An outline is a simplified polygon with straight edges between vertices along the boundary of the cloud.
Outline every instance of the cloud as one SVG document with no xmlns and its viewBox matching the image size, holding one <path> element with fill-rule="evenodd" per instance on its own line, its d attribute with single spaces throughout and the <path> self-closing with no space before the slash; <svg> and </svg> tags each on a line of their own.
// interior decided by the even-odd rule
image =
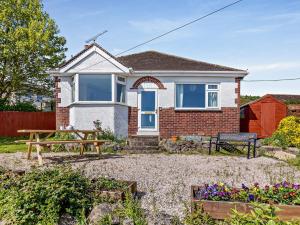
<svg viewBox="0 0 300 225">
<path fill-rule="evenodd" d="M 295 61 L 293 62 L 281 62 L 266 64 L 260 64 L 249 66 L 249 68 L 248 68 L 250 72 L 258 72 L 263 71 L 263 72 L 275 70 L 295 69 L 300 69 L 300 61 Z"/>
</svg>

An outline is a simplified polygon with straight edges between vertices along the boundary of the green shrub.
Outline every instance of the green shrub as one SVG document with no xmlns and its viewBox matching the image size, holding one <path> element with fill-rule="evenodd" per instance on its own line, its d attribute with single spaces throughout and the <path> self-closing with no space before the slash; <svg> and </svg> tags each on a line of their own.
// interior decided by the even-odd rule
<svg viewBox="0 0 300 225">
<path fill-rule="evenodd" d="M 9 104 L 8 102 L 1 99 L 0 100 L 0 111 L 20 111 L 29 112 L 33 112 L 37 111 L 36 107 L 34 106 L 32 102 L 18 102 L 14 104 Z"/>
<path fill-rule="evenodd" d="M 0 185 L 0 219 L 3 219 L 11 224 L 29 225 L 32 224 L 56 224 L 63 213 L 67 213 L 79 219 L 82 215 L 82 211 L 87 212 L 91 209 L 92 203 L 90 192 L 90 181 L 79 173 L 68 168 L 53 168 L 55 169 L 36 170 L 19 177 L 3 180 Z"/>
<path fill-rule="evenodd" d="M 191 213 L 186 205 L 184 221 L 184 225 L 212 225 L 217 224 L 217 221 L 213 219 L 206 213 L 204 211 L 202 208 L 203 207 L 198 207 L 192 212 Z"/>
<path fill-rule="evenodd" d="M 277 130 L 273 133 L 272 137 L 265 139 L 264 142 L 266 144 L 282 147 L 286 148 L 287 147 L 296 147 L 300 148 L 300 118 L 298 117 L 293 116 L 289 116 L 283 119 L 282 119 L 279 125 Z"/>
</svg>

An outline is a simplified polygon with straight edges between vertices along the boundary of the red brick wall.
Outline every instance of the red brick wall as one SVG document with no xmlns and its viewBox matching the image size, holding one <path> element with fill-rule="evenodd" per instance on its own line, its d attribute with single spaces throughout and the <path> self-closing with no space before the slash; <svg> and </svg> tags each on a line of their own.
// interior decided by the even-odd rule
<svg viewBox="0 0 300 225">
<path fill-rule="evenodd" d="M 204 135 L 208 136 L 211 135 L 215 135 L 219 132 L 239 132 L 239 112 L 238 108 L 234 107 L 230 108 L 223 108 L 219 111 L 175 111 L 174 108 L 170 108 L 164 109 L 160 108 L 159 113 L 159 120 L 160 136 L 164 138 L 169 137 L 173 135 Z"/>
<path fill-rule="evenodd" d="M 128 107 L 128 133 L 129 137 L 131 135 L 136 135 L 138 130 L 138 109 L 135 107 Z"/>
<path fill-rule="evenodd" d="M 239 132 L 239 109 L 236 107 L 230 107 L 226 108 L 223 108 L 219 111 L 175 111 L 174 108 L 159 108 L 159 126 L 160 136 L 163 138 L 167 138 L 173 135 L 205 135 L 209 136 L 211 135 L 215 135 L 219 132 Z M 129 107 L 128 117 L 128 121 L 129 125 L 128 132 L 129 135 L 136 135 L 138 130 L 138 112 L 137 108 L 133 107 Z"/>
<path fill-rule="evenodd" d="M 60 89 L 59 86 L 60 79 L 56 77 L 55 80 L 55 90 L 56 108 L 56 129 L 59 129 L 61 125 L 65 127 L 69 125 L 69 108 L 67 107 L 61 107 L 60 108 L 59 103 L 61 103 L 61 100 L 58 95 L 61 91 L 61 87 Z"/>
<path fill-rule="evenodd" d="M 219 132 L 240 132 L 240 82 L 241 78 L 236 78 L 235 82 L 238 84 L 235 90 L 236 96 L 235 102 L 237 105 L 237 107 L 224 107 L 219 111 L 189 111 L 179 110 L 175 111 L 174 108 L 159 108 L 159 133 L 162 138 L 167 138 L 173 135 L 207 135 L 205 136 L 215 135 Z M 128 135 L 136 135 L 138 130 L 138 109 L 135 107 L 129 107 L 128 118 Z"/>
</svg>

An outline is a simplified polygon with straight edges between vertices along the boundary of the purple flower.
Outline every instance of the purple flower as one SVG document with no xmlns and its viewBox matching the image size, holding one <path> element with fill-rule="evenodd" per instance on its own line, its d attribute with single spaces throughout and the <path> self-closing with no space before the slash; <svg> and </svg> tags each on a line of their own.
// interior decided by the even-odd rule
<svg viewBox="0 0 300 225">
<path fill-rule="evenodd" d="M 249 188 L 244 184 L 242 184 L 242 188 L 245 190 L 249 190 Z"/>
<path fill-rule="evenodd" d="M 253 194 L 249 194 L 248 199 L 250 201 L 254 201 L 254 195 Z"/>
</svg>

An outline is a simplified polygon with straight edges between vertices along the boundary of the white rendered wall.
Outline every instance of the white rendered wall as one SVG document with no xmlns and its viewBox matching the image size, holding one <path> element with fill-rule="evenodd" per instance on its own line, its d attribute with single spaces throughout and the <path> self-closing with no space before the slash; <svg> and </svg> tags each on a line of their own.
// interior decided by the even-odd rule
<svg viewBox="0 0 300 225">
<path fill-rule="evenodd" d="M 102 121 L 102 127 L 111 129 L 114 133 L 116 135 L 120 137 L 127 137 L 128 131 L 128 106 L 115 105 L 95 104 L 75 104 L 70 107 L 70 124 L 76 129 L 95 129 L 93 121 L 98 120 Z"/>
<path fill-rule="evenodd" d="M 217 77 L 196 77 L 188 76 L 184 75 L 184 77 L 170 76 L 157 76 L 156 78 L 160 80 L 163 84 L 166 89 L 158 89 L 159 107 L 167 108 L 174 107 L 175 103 L 175 83 L 216 83 L 220 84 L 220 99 L 221 107 L 237 107 L 237 104 L 235 102 L 237 95 L 235 92 L 235 88 L 237 88 L 237 83 L 235 82 L 235 78 Z M 128 77 L 127 84 L 127 104 L 133 107 L 137 107 L 137 90 L 130 89 L 136 80 L 141 77 Z M 148 84 L 142 84 L 142 88 L 146 88 Z M 157 88 L 156 85 L 152 85 L 148 88 Z"/>
<path fill-rule="evenodd" d="M 93 52 L 81 61 L 68 70 L 68 73 L 90 73 L 88 72 L 96 73 L 94 72 L 103 73 L 123 73 L 123 71 L 111 62 L 107 60 L 98 53 L 97 52 Z"/>
<path fill-rule="evenodd" d="M 58 104 L 59 107 L 66 107 L 70 105 L 72 100 L 72 91 L 71 87 L 72 77 L 59 77 L 60 81 L 61 80 L 58 84 L 58 86 L 61 90 L 60 94 L 59 92 L 57 97 L 61 99 L 61 103 Z"/>
</svg>

